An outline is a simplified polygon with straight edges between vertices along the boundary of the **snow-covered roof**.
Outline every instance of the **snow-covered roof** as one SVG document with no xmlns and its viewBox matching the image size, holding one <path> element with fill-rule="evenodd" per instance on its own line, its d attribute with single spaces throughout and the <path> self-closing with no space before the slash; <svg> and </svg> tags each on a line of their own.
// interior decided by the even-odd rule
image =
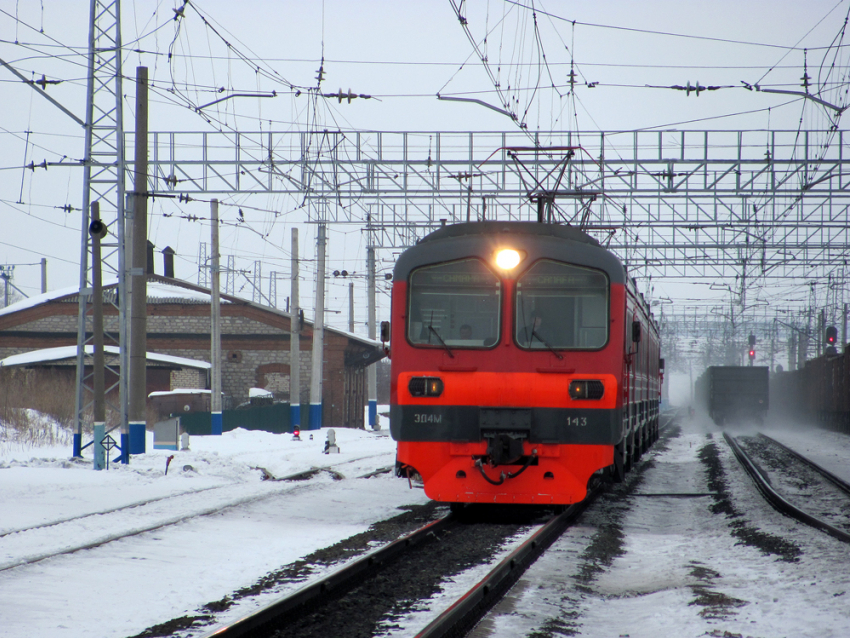
<svg viewBox="0 0 850 638">
<path fill-rule="evenodd" d="M 9 305 L 4 308 L 0 309 L 0 316 L 17 312 L 43 304 L 60 298 L 78 294 L 79 290 L 79 286 L 72 286 L 58 289 L 30 297 Z M 111 279 L 104 282 L 104 286 L 111 285 L 117 285 L 117 279 Z"/>
<path fill-rule="evenodd" d="M 249 398 L 262 397 L 272 397 L 273 393 L 265 389 L 261 388 L 249 388 Z"/>
<path fill-rule="evenodd" d="M 76 357 L 77 353 L 77 345 L 37 350 L 10 356 L 0 361 L 0 367 L 9 367 L 54 361 L 59 361 Z M 211 364 L 204 361 L 156 353 L 148 352 L 146 356 L 147 360 L 165 363 L 169 363 L 183 367 L 202 369 L 211 369 Z M 111 354 L 119 355 L 119 348 L 115 346 L 104 346 L 104 352 Z M 88 355 L 94 354 L 94 345 L 87 345 L 84 352 Z"/>
<path fill-rule="evenodd" d="M 198 395 L 205 394 L 210 394 L 211 390 L 207 389 L 186 388 L 182 389 L 176 389 L 169 391 L 157 391 L 149 393 L 147 397 L 157 397 L 177 395 L 198 394 Z"/>
<path fill-rule="evenodd" d="M 365 336 L 336 328 L 326 326 L 325 328 L 338 334 L 348 337 L 348 338 L 376 348 L 381 348 L 383 345 L 381 341 L 371 339 Z"/>
<path fill-rule="evenodd" d="M 181 285 L 149 280 L 146 285 L 147 298 L 150 303 L 162 303 L 166 302 L 177 303 L 195 302 L 202 303 L 210 303 L 210 293 Z M 0 309 L 0 316 L 28 309 L 52 301 L 66 297 L 76 296 L 79 291 L 79 286 L 73 286 L 58 289 L 30 297 Z M 118 285 L 117 277 L 103 280 L 103 287 L 105 291 Z M 221 298 L 221 304 L 227 304 L 231 303 L 229 299 Z"/>
<path fill-rule="evenodd" d="M 210 293 L 193 290 L 180 286 L 157 282 L 147 281 L 147 297 L 149 302 L 164 301 L 173 301 L 177 302 L 194 301 L 205 303 L 210 303 L 211 299 Z M 221 304 L 230 303 L 227 299 L 221 299 Z"/>
</svg>

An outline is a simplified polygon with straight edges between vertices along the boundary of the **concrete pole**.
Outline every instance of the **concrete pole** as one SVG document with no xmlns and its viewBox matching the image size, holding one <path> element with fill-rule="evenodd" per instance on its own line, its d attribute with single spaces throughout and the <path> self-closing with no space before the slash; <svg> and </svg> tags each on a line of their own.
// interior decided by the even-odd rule
<svg viewBox="0 0 850 638">
<path fill-rule="evenodd" d="M 847 343 L 847 328 L 848 304 L 844 302 L 843 306 L 842 323 L 842 341 L 841 348 L 839 352 L 840 354 L 844 353 Z"/>
<path fill-rule="evenodd" d="M 130 391 L 128 432 L 121 432 L 122 463 L 129 463 L 130 455 L 145 453 L 146 391 L 146 314 L 147 204 L 148 140 L 148 67 L 136 67 L 136 104 L 135 139 L 133 244 L 131 280 L 132 278 L 132 293 L 130 331 Z"/>
<path fill-rule="evenodd" d="M 105 367 L 104 344 L 103 299 L 102 279 L 101 238 L 98 226 L 100 224 L 99 201 L 91 203 L 91 221 L 90 230 L 92 241 L 92 282 L 93 286 L 92 303 L 92 325 L 94 350 L 93 355 L 93 373 L 92 377 L 93 389 L 94 452 L 93 469 L 100 470 L 104 468 L 105 451 L 101 442 L 104 437 L 105 427 Z"/>
<path fill-rule="evenodd" d="M 323 422 L 322 406 L 323 390 L 323 344 L 325 265 L 326 224 L 320 222 L 318 226 L 317 249 L 316 294 L 316 314 L 313 331 L 313 340 L 309 424 L 308 429 L 313 430 L 320 429 Z"/>
<path fill-rule="evenodd" d="M 43 294 L 47 292 L 47 262 L 46 258 L 41 258 L 41 293 Z"/>
<path fill-rule="evenodd" d="M 769 368 L 770 372 L 774 372 L 774 360 L 776 352 L 776 331 L 777 333 L 776 323 L 774 322 L 770 330 L 770 337 L 771 341 L 770 350 L 770 366 Z"/>
<path fill-rule="evenodd" d="M 10 283 L 8 274 L 4 273 L 3 275 L 4 283 L 4 307 L 7 307 L 9 304 L 9 293 Z"/>
<path fill-rule="evenodd" d="M 293 430 L 300 429 L 301 421 L 301 391 L 300 368 L 300 336 L 301 328 L 300 323 L 299 290 L 299 261 L 298 228 L 292 228 L 291 233 L 291 292 L 290 315 L 290 419 Z"/>
<path fill-rule="evenodd" d="M 218 199 L 211 199 L 211 227 L 212 261 L 211 274 L 211 353 L 210 357 L 211 369 L 211 435 L 221 435 L 223 431 L 221 365 L 220 303 L 220 271 Z"/>
<path fill-rule="evenodd" d="M 354 283 L 350 281 L 349 286 L 349 317 L 348 328 L 349 332 L 354 333 L 355 329 L 354 304 Z"/>
<path fill-rule="evenodd" d="M 371 231 L 369 237 L 369 244 L 367 248 L 368 307 L 368 335 L 370 339 L 376 340 L 376 274 L 375 251 L 372 241 Z M 377 364 L 373 363 L 367 367 L 368 414 L 370 427 L 376 430 L 380 429 L 377 413 Z"/>
</svg>

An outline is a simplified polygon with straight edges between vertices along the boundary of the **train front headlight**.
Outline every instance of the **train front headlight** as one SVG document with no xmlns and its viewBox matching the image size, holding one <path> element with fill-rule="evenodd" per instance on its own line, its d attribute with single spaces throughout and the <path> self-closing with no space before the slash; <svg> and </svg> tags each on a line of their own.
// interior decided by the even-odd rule
<svg viewBox="0 0 850 638">
<path fill-rule="evenodd" d="M 444 388 L 442 380 L 436 377 L 414 377 L 409 380 L 408 389 L 412 397 L 437 397 L 441 395 Z"/>
<path fill-rule="evenodd" d="M 572 400 L 600 400 L 604 395 L 604 384 L 599 380 L 574 380 L 569 383 L 568 392 Z"/>
<path fill-rule="evenodd" d="M 495 260 L 496 264 L 500 269 L 508 271 L 514 269 L 520 262 L 523 256 L 517 250 L 506 248 L 498 251 L 495 256 Z"/>
</svg>

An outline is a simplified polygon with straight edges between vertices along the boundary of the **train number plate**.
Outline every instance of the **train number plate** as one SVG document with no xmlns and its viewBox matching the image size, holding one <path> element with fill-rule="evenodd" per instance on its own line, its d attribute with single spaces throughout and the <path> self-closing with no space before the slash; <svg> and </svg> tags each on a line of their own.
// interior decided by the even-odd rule
<svg viewBox="0 0 850 638">
<path fill-rule="evenodd" d="M 495 430 L 530 430 L 532 421 L 532 413 L 530 409 L 504 409 L 482 408 L 480 411 L 479 424 L 482 429 Z"/>
</svg>

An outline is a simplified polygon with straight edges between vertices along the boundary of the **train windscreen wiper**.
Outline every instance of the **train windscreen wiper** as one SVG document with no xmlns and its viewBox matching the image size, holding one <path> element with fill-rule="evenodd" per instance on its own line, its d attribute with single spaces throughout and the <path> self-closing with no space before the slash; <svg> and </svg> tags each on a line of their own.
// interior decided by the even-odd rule
<svg viewBox="0 0 850 638">
<path fill-rule="evenodd" d="M 442 338 L 436 329 L 435 329 L 430 322 L 427 327 L 430 332 L 434 334 L 440 343 L 445 349 L 448 354 L 451 358 L 454 358 L 454 355 L 452 351 Z"/>
<path fill-rule="evenodd" d="M 563 355 L 556 351 L 552 345 L 547 341 L 532 327 L 531 334 L 532 338 L 536 337 L 540 342 L 544 344 L 559 360 L 563 360 Z"/>
</svg>

